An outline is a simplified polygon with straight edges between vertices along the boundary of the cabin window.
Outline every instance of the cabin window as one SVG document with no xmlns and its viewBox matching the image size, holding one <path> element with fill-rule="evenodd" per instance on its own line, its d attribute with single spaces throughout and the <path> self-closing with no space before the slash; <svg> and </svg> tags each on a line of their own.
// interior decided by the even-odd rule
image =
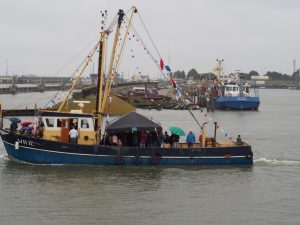
<svg viewBox="0 0 300 225">
<path fill-rule="evenodd" d="M 72 118 L 70 121 L 70 122 L 71 127 L 75 127 L 73 128 L 78 129 L 78 119 L 76 118 Z"/>
<path fill-rule="evenodd" d="M 89 124 L 87 119 L 81 119 L 81 128 L 89 128 Z"/>
<path fill-rule="evenodd" d="M 47 127 L 54 127 L 54 118 L 46 118 L 46 123 Z"/>
<path fill-rule="evenodd" d="M 57 127 L 61 127 L 61 119 L 57 119 Z"/>
</svg>

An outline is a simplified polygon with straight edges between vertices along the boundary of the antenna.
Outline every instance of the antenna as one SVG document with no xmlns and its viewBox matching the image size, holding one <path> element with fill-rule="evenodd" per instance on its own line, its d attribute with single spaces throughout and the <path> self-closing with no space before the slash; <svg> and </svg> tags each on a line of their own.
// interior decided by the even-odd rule
<svg viewBox="0 0 300 225">
<path fill-rule="evenodd" d="M 295 74 L 296 70 L 296 59 L 294 59 L 293 62 L 293 74 Z"/>
<path fill-rule="evenodd" d="M 8 60 L 7 58 L 6 67 L 6 76 L 8 76 Z"/>
</svg>

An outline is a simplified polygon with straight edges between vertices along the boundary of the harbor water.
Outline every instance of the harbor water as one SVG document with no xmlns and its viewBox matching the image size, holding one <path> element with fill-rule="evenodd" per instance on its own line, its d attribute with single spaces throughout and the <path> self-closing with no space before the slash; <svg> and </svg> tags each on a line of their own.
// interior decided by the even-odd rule
<svg viewBox="0 0 300 225">
<path fill-rule="evenodd" d="M 206 113 L 199 110 L 194 110 L 194 115 L 200 122 L 209 121 L 208 133 L 213 135 L 213 122 L 218 120 L 219 126 L 216 137 L 220 140 L 231 137 L 235 138 L 239 133 L 243 140 L 251 144 L 254 155 L 254 165 L 250 167 L 238 167 L 234 166 L 222 167 L 211 166 L 203 167 L 152 167 L 92 166 L 67 165 L 59 166 L 55 165 L 45 166 L 24 164 L 7 159 L 3 146 L 0 140 L 0 224 L 28 225 L 49 224 L 96 224 L 107 225 L 124 224 L 137 225 L 141 224 L 184 225 L 196 224 L 215 225 L 236 225 L 240 224 L 249 225 L 300 225 L 300 91 L 294 90 L 280 90 L 264 89 L 260 91 L 261 105 L 258 111 L 218 111 Z M 163 127 L 177 126 L 183 128 L 186 132 L 192 130 L 195 134 L 199 135 L 199 128 L 187 111 L 167 110 L 158 111 L 152 110 L 138 110 L 143 114 L 161 122 Z M 4 104 L 4 108 L 14 108 L 26 102 L 32 102 L 39 98 L 41 108 L 47 101 L 47 93 L 43 93 L 44 96 L 29 93 L 17 95 L 0 95 L 0 101 Z"/>
</svg>

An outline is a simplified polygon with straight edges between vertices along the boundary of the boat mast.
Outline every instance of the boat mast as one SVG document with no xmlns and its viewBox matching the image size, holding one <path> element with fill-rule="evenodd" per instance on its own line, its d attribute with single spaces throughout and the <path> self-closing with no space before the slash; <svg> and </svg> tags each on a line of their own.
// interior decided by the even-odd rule
<svg viewBox="0 0 300 225">
<path fill-rule="evenodd" d="M 120 64 L 120 60 L 122 56 L 126 40 L 127 40 L 127 37 L 129 32 L 128 32 L 130 27 L 131 27 L 132 22 L 134 13 L 138 13 L 137 12 L 136 6 L 135 8 L 133 5 L 131 15 L 128 23 L 127 28 L 125 32 L 125 35 L 124 35 L 122 43 L 120 49 L 118 56 L 117 54 L 118 58 L 116 60 L 114 67 L 114 73 L 112 74 L 112 78 L 110 79 L 114 79 L 115 78 L 115 74 L 118 70 L 119 64 Z M 111 85 L 110 83 L 108 93 L 110 93 L 111 89 Z M 105 111 L 105 106 L 104 109 Z"/>
<path fill-rule="evenodd" d="M 106 33 L 105 32 L 101 32 L 101 39 L 99 49 L 99 54 L 98 73 L 97 87 L 96 106 L 96 114 L 98 118 L 97 121 L 97 131 L 99 127 L 101 127 L 102 120 L 102 116 L 100 113 L 102 105 L 103 89 L 103 84 L 104 70 L 104 66 L 105 54 L 104 54 Z M 101 122 L 100 124 L 98 123 Z"/>
<path fill-rule="evenodd" d="M 132 23 L 134 13 L 137 13 L 137 10 L 135 6 L 134 7 L 133 5 L 132 10 L 128 24 L 123 39 L 118 57 L 115 64 L 115 69 L 113 70 L 117 71 L 120 61 L 121 58 L 123 53 L 124 47 L 129 31 L 130 28 Z"/>
<path fill-rule="evenodd" d="M 128 31 L 131 26 L 132 21 L 133 17 L 133 14 L 137 12 L 137 8 L 133 6 L 131 15 L 128 24 L 121 46 L 119 54 L 114 66 L 114 73 L 113 72 L 112 70 L 113 66 L 114 59 L 115 55 L 115 51 L 118 39 L 116 39 L 118 33 L 119 33 L 121 26 L 123 20 L 124 14 L 122 11 L 123 15 L 119 13 L 118 25 L 117 27 L 113 49 L 111 56 L 109 69 L 107 78 L 106 80 L 104 96 L 103 95 L 102 86 L 103 88 L 103 76 L 104 72 L 101 72 L 98 76 L 99 78 L 100 76 L 101 83 L 100 81 L 100 86 L 98 86 L 97 90 L 99 90 L 99 94 L 97 96 L 97 106 L 96 110 L 98 117 L 97 126 L 97 130 L 100 130 L 102 125 L 104 112 L 105 111 L 107 99 L 109 94 L 111 90 L 111 81 L 114 77 L 115 73 L 118 69 L 121 57 L 122 56 L 126 40 L 128 35 Z M 103 51 L 99 50 L 99 65 L 101 66 L 101 70 L 103 71 L 104 60 L 104 56 Z M 100 65 L 100 54 L 102 54 L 102 59 Z M 105 45 L 105 38 L 103 38 L 103 42 Z M 105 35 L 105 31 L 101 34 Z M 120 16 L 122 17 L 120 20 Z M 101 48 L 101 44 L 100 42 L 100 46 Z"/>
<path fill-rule="evenodd" d="M 101 128 L 102 119 L 102 115 L 100 115 L 101 108 L 102 104 L 103 92 L 104 68 L 105 70 L 104 62 L 105 64 L 105 53 L 106 39 L 107 31 L 104 30 L 105 25 L 107 17 L 107 12 L 106 9 L 104 13 L 102 13 L 103 20 L 102 21 L 101 34 L 101 38 L 99 48 L 99 53 L 98 72 L 97 86 L 96 106 L 96 114 L 97 118 L 95 122 L 96 126 L 96 130 L 98 130 L 100 126 Z M 99 126 L 99 121 L 101 122 Z"/>
<path fill-rule="evenodd" d="M 222 64 L 224 60 L 223 58 L 219 58 L 217 59 L 218 65 L 218 75 L 217 79 L 219 80 L 221 78 Z"/>
<path fill-rule="evenodd" d="M 101 127 L 103 118 L 103 114 L 105 110 L 106 105 L 108 96 L 109 94 L 109 88 L 111 81 L 113 65 L 116 51 L 116 48 L 118 41 L 119 34 L 122 22 L 123 22 L 124 15 L 125 15 L 123 10 L 120 9 L 118 13 L 118 22 L 115 34 L 110 61 L 107 75 L 104 93 L 103 99 L 100 99 L 101 96 L 102 98 L 102 93 L 99 94 L 99 98 L 98 101 L 99 103 L 98 108 L 99 114 L 98 112 L 99 117 L 98 118 L 97 129 L 98 131 Z M 98 87 L 98 92 L 100 92 L 100 89 L 102 85 L 100 83 L 100 87 Z M 99 108 L 100 104 L 101 104 L 101 109 L 99 112 Z M 102 74 L 99 75 L 103 76 Z"/>
</svg>

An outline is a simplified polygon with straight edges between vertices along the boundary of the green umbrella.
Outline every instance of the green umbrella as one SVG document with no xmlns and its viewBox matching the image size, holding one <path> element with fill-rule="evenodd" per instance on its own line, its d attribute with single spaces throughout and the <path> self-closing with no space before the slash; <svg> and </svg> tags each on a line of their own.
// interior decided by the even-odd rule
<svg viewBox="0 0 300 225">
<path fill-rule="evenodd" d="M 185 136 L 185 133 L 181 128 L 177 127 L 170 127 L 169 130 L 171 133 L 181 136 Z"/>
</svg>

